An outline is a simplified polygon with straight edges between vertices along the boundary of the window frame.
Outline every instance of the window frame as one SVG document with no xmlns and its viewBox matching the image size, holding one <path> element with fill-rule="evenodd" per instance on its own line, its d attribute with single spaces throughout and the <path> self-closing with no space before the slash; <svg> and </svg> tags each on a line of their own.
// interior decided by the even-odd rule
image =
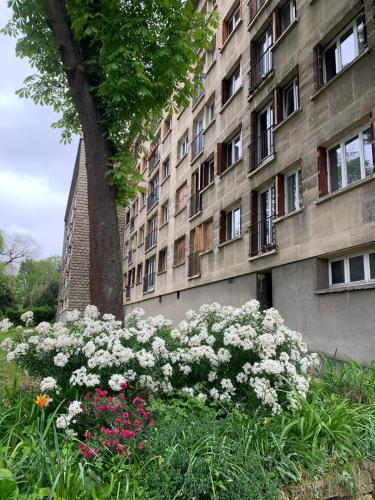
<svg viewBox="0 0 375 500">
<path fill-rule="evenodd" d="M 241 222 L 241 205 L 237 205 L 232 208 L 226 210 L 226 237 L 225 241 L 232 241 L 240 237 L 242 233 Z M 235 214 L 238 210 L 239 214 L 239 233 L 235 235 Z M 230 217 L 230 224 L 228 224 L 229 219 Z"/>
<path fill-rule="evenodd" d="M 216 107 L 215 96 L 213 96 L 208 102 L 206 106 L 207 110 L 207 125 L 209 125 L 215 120 L 216 116 Z M 213 108 L 213 112 L 211 116 L 211 111 Z"/>
<path fill-rule="evenodd" d="M 300 166 L 295 169 L 291 170 L 291 171 L 284 174 L 285 198 L 284 210 L 286 215 L 292 214 L 299 210 L 300 210 L 304 207 L 303 198 L 302 175 L 302 170 Z M 297 193 L 296 193 L 299 206 L 295 208 L 291 211 L 288 210 L 289 204 L 289 199 L 290 195 L 288 187 L 288 179 L 293 176 L 296 176 L 296 189 Z M 300 174 L 301 184 L 299 181 L 299 174 Z"/>
<path fill-rule="evenodd" d="M 169 203 L 168 201 L 162 205 L 161 208 L 161 215 L 160 219 L 161 225 L 167 224 L 169 221 Z M 166 218 L 165 216 L 166 213 Z"/>
<path fill-rule="evenodd" d="M 226 143 L 226 163 L 227 167 L 226 170 L 228 169 L 237 163 L 237 162 L 241 160 L 242 156 L 242 130 L 237 133 L 236 133 L 234 137 Z M 238 140 L 238 144 L 239 154 L 238 158 L 236 159 L 235 155 L 236 145 L 237 140 Z M 231 154 L 228 153 L 230 152 Z"/>
<path fill-rule="evenodd" d="M 241 20 L 241 5 L 239 1 L 238 4 L 234 9 L 232 13 L 230 14 L 225 22 L 226 24 L 226 29 L 227 33 L 226 39 L 230 37 L 233 32 L 235 31 Z M 238 14 L 238 16 L 237 20 L 235 19 L 237 14 Z"/>
<path fill-rule="evenodd" d="M 297 76 L 290 81 L 289 81 L 287 85 L 282 88 L 283 113 L 283 120 L 284 120 L 300 109 L 299 88 L 299 80 L 298 76 Z M 293 100 L 294 108 L 292 112 L 288 114 L 287 111 L 287 101 L 286 97 L 288 89 L 290 89 L 290 87 L 293 87 Z"/>
<path fill-rule="evenodd" d="M 158 256 L 158 273 L 162 273 L 167 271 L 168 267 L 168 247 L 166 246 L 159 251 Z M 163 267 L 161 266 L 162 262 L 164 264 Z"/>
<path fill-rule="evenodd" d="M 189 133 L 185 133 L 180 139 L 178 142 L 178 159 L 181 160 L 187 156 L 189 151 L 188 134 Z"/>
<path fill-rule="evenodd" d="M 341 257 L 336 257 L 329 259 L 328 264 L 328 278 L 329 288 L 335 288 L 346 287 L 358 284 L 375 283 L 375 277 L 371 279 L 370 268 L 370 255 L 375 254 L 375 250 L 369 250 L 367 251 L 357 252 L 353 254 L 346 255 Z M 360 257 L 361 256 L 363 257 L 364 275 L 364 279 L 362 280 L 350 281 L 350 259 L 356 257 Z M 344 261 L 344 282 L 340 283 L 332 284 L 332 263 Z"/>
<path fill-rule="evenodd" d="M 363 133 L 369 130 L 371 135 L 371 125 L 366 124 L 356 131 L 346 135 L 333 145 L 326 148 L 327 152 L 327 161 L 328 167 L 327 171 L 328 179 L 328 189 L 329 193 L 337 192 L 358 182 L 364 179 L 370 175 L 366 175 L 365 164 Z M 360 164 L 361 178 L 358 180 L 348 184 L 347 165 L 345 147 L 347 142 L 358 137 L 360 144 L 359 150 Z M 338 189 L 332 190 L 331 181 L 331 171 L 332 167 L 330 157 L 330 152 L 339 147 L 340 150 L 342 186 Z M 372 161 L 374 165 L 374 157 L 373 156 Z"/>
<path fill-rule="evenodd" d="M 297 15 L 296 0 L 289 0 L 280 8 L 279 15 L 279 19 L 280 25 L 279 23 L 280 29 L 280 36 L 286 31 L 297 18 Z M 289 24 L 283 28 L 282 27 L 282 12 L 287 8 L 285 7 L 289 6 L 289 10 L 290 20 Z"/>
<path fill-rule="evenodd" d="M 161 181 L 163 181 L 168 177 L 170 176 L 170 158 L 168 157 L 163 161 L 162 165 L 162 169 L 161 174 L 162 174 Z M 168 165 L 168 167 L 166 170 L 166 165 Z M 165 173 L 167 169 L 167 174 L 165 174 Z"/>
<path fill-rule="evenodd" d="M 232 97 L 236 94 L 241 87 L 241 65 L 238 65 L 232 73 L 227 79 L 226 92 L 226 98 L 225 102 L 226 102 Z M 235 78 L 235 77 L 238 72 L 238 78 Z M 238 81 L 237 88 L 236 85 L 236 81 Z"/>
</svg>

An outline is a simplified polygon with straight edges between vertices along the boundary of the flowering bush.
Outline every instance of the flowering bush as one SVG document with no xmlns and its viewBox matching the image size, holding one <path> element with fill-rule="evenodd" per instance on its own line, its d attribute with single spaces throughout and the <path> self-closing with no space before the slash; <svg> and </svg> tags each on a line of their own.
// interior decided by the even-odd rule
<svg viewBox="0 0 375 500">
<path fill-rule="evenodd" d="M 144 311 L 138 308 L 127 317 L 125 329 L 112 315 L 104 314 L 101 320 L 96 306 L 88 305 L 82 318 L 77 310 L 70 313 L 68 326 L 43 322 L 34 328 L 30 327 L 15 332 L 14 338 L 5 339 L 1 345 L 7 352 L 7 361 L 15 361 L 32 375 L 42 378 L 41 389 L 54 391 L 69 385 L 84 389 L 106 383 L 113 391 L 119 391 L 125 381 L 135 390 L 143 390 L 145 394 L 169 394 L 178 389 L 203 399 L 207 397 L 217 400 L 238 402 L 254 397 L 276 414 L 281 412 L 283 404 L 296 405 L 295 391 L 305 397 L 309 386 L 308 370 L 317 360 L 316 355 L 309 355 L 300 334 L 285 327 L 279 313 L 273 308 L 260 312 L 258 301 L 252 300 L 239 308 L 223 307 L 218 304 L 202 305 L 198 312 L 188 311 L 185 320 L 180 323 L 178 328 L 173 328 L 171 321 L 159 316 L 144 318 Z"/>
</svg>

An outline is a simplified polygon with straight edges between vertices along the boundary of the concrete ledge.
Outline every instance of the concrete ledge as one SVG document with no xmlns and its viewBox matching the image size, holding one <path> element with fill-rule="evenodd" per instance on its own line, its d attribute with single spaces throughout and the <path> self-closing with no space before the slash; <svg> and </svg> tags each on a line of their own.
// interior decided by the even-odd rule
<svg viewBox="0 0 375 500">
<path fill-rule="evenodd" d="M 371 289 L 375 289 L 375 282 L 372 283 L 370 282 L 367 283 L 357 284 L 338 286 L 333 286 L 329 288 L 327 288 L 315 290 L 315 295 L 320 295 L 336 293 L 349 292 Z"/>
</svg>

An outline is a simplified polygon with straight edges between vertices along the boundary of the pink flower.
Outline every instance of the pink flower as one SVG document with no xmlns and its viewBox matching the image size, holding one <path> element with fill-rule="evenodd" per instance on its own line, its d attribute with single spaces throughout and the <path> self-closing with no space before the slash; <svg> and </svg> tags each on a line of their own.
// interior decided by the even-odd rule
<svg viewBox="0 0 375 500">
<path fill-rule="evenodd" d="M 139 449 L 141 450 L 144 449 L 144 444 L 142 441 L 140 443 L 139 441 L 138 448 Z"/>
<path fill-rule="evenodd" d="M 124 452 L 124 446 L 120 444 L 118 446 L 117 444 L 116 451 L 119 454 L 123 454 Z"/>
<path fill-rule="evenodd" d="M 108 447 L 110 446 L 110 441 L 107 439 L 106 439 L 102 440 L 102 442 L 103 446 Z"/>
</svg>

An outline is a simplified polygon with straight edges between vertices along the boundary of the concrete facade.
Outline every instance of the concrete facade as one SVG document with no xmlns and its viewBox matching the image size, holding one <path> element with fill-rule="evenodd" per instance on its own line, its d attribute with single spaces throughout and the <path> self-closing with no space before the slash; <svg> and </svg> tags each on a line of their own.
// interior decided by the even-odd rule
<svg viewBox="0 0 375 500">
<path fill-rule="evenodd" d="M 222 0 L 215 2 L 199 0 L 197 8 L 208 12 L 218 8 L 222 21 L 216 35 L 216 54 L 202 54 L 205 64 L 204 92 L 187 108 L 162 123 L 156 132 L 156 146 L 148 145 L 150 154 L 140 160 L 139 167 L 144 173 L 150 195 L 144 204 L 141 196 L 128 210 L 124 240 L 124 301 L 126 313 L 140 306 L 149 314 L 162 313 L 176 321 L 182 319 L 186 310 L 213 301 L 236 306 L 254 297 L 279 309 L 289 326 L 302 332 L 311 349 L 367 361 L 375 358 L 375 271 L 372 267 L 375 250 L 375 187 L 373 118 L 375 111 L 375 32 L 374 9 L 371 0 L 298 0 L 291 2 L 276 0 L 241 2 Z M 210 183 L 200 181 L 198 191 L 194 173 L 213 159 L 215 176 Z M 239 153 L 230 164 L 232 140 L 240 135 Z M 188 199 L 182 203 L 177 192 L 185 182 Z M 187 134 L 189 151 L 181 157 L 182 143 Z M 240 222 L 230 214 L 238 206 L 240 210 Z M 207 222 L 212 220 L 213 235 L 208 238 Z M 164 164 L 169 159 L 169 174 L 163 178 Z M 334 186 L 338 170 L 342 175 L 341 185 Z M 240 67 L 239 83 L 230 79 Z M 169 210 L 168 221 L 162 220 L 166 203 Z M 233 83 L 235 90 L 228 100 L 228 86 Z M 345 282 L 335 275 L 345 270 Z M 214 116 L 209 108 L 213 99 L 215 103 Z M 155 258 L 155 269 L 146 261 Z M 204 118 L 203 129 L 199 127 L 200 116 Z M 333 154 L 339 145 L 341 157 Z M 269 103 L 273 111 L 264 111 Z M 150 222 L 156 216 L 155 226 Z"/>
</svg>

